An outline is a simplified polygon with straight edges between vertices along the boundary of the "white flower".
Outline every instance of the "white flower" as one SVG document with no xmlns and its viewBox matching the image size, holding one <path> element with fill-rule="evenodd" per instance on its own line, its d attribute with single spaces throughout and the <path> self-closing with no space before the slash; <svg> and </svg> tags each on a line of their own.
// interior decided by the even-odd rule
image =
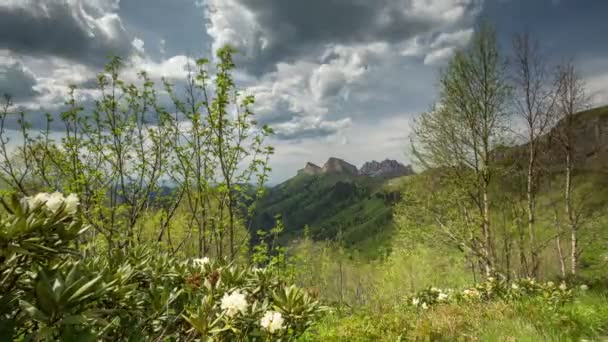
<svg viewBox="0 0 608 342">
<path fill-rule="evenodd" d="M 34 196 L 27 197 L 26 199 L 30 208 L 31 209 L 42 205 L 46 203 L 48 200 L 50 196 L 48 193 L 39 193 Z"/>
<path fill-rule="evenodd" d="M 586 291 L 590 288 L 586 285 L 584 284 L 580 286 L 580 288 L 582 291 Z"/>
<path fill-rule="evenodd" d="M 54 213 L 55 213 L 60 209 L 63 204 L 65 200 L 64 196 L 60 193 L 59 192 L 55 192 L 50 195 L 49 196 L 46 202 L 46 208 L 50 211 Z"/>
<path fill-rule="evenodd" d="M 424 308 L 424 310 L 428 309 L 428 306 L 426 302 L 423 302 L 421 306 L 423 310 Z"/>
<path fill-rule="evenodd" d="M 418 298 L 413 298 L 412 300 L 412 304 L 417 307 L 419 305 L 420 301 L 420 299 Z"/>
<path fill-rule="evenodd" d="M 567 285 L 565 283 L 561 283 L 559 287 L 560 290 L 565 291 L 567 290 Z"/>
<path fill-rule="evenodd" d="M 71 194 L 65 198 L 65 210 L 68 214 L 73 215 L 77 213 L 77 210 L 80 203 L 79 199 L 77 195 L 72 193 L 73 194 Z"/>
<path fill-rule="evenodd" d="M 276 331 L 281 330 L 285 327 L 283 327 L 284 320 L 281 313 L 273 311 L 267 311 L 262 318 L 260 322 L 260 326 L 264 329 L 270 331 L 268 332 L 273 333 Z"/>
<path fill-rule="evenodd" d="M 440 293 L 437 298 L 438 300 L 438 301 L 442 302 L 447 300 L 449 296 L 447 295 L 449 294 L 444 293 Z"/>
<path fill-rule="evenodd" d="M 230 294 L 224 294 L 221 300 L 221 306 L 220 304 L 221 309 L 225 311 L 227 316 L 233 317 L 239 312 L 243 313 L 246 311 L 248 304 L 245 296 L 238 289 Z"/>
<path fill-rule="evenodd" d="M 204 258 L 197 258 L 193 259 L 193 261 L 194 265 L 199 266 L 203 266 L 209 263 L 210 261 L 211 260 L 207 257 L 202 257 Z"/>
</svg>

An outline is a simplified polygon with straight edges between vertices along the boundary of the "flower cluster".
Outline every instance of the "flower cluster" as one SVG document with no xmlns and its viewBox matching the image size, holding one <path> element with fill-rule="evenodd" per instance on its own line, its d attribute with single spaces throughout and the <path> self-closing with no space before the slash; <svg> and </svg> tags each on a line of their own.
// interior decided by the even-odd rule
<svg viewBox="0 0 608 342">
<path fill-rule="evenodd" d="M 71 194 L 66 197 L 58 191 L 53 193 L 39 193 L 33 196 L 27 197 L 26 196 L 26 200 L 30 209 L 32 209 L 44 206 L 45 209 L 53 213 L 56 213 L 62 209 L 68 214 L 73 215 L 77 213 L 78 207 L 80 203 L 78 196 L 74 194 Z"/>
<path fill-rule="evenodd" d="M 283 324 L 284 320 L 281 313 L 274 311 L 267 311 L 262 318 L 260 322 L 260 326 L 272 334 L 283 329 L 284 328 Z"/>
<path fill-rule="evenodd" d="M 431 287 L 416 294 L 411 300 L 412 305 L 423 309 L 427 309 L 431 305 L 442 303 L 446 303 L 450 301 L 453 290 L 449 289 L 444 290 L 435 287 Z"/>
<path fill-rule="evenodd" d="M 239 313 L 243 314 L 246 312 L 248 305 L 246 298 L 244 294 L 237 290 L 229 294 L 224 295 L 221 300 L 221 309 L 225 312 L 228 317 L 234 317 Z"/>
</svg>

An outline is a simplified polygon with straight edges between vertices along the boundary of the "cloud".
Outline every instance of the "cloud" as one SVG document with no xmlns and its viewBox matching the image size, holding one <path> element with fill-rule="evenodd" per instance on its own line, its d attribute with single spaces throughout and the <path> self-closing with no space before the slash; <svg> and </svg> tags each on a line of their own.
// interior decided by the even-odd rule
<svg viewBox="0 0 608 342">
<path fill-rule="evenodd" d="M 249 82 L 242 83 L 247 92 L 257 96 L 256 112 L 260 114 L 260 122 L 274 126 L 279 139 L 321 138 L 339 132 L 355 119 L 350 103 L 359 102 L 357 98 L 372 93 L 366 87 L 380 87 L 376 75 L 380 74 L 391 79 L 398 78 L 402 84 L 406 75 L 391 74 L 390 68 L 402 68 L 405 63 L 441 64 L 456 49 L 465 46 L 474 31 L 470 28 L 481 8 L 482 0 L 351 0 L 313 0 L 302 2 L 239 0 L 205 0 L 207 32 L 212 39 L 212 47 L 214 51 L 227 44 L 234 45 L 240 52 L 235 59 L 238 66 L 251 76 Z M 376 102 L 383 94 L 375 92 L 374 112 L 366 114 L 379 117 L 386 112 L 395 113 L 382 107 L 392 107 L 392 102 L 407 95 L 394 93 L 402 86 L 389 90 L 392 99 L 379 107 Z M 403 60 L 409 57 L 420 58 L 410 61 Z"/>
<path fill-rule="evenodd" d="M 106 62 L 109 55 L 129 56 L 137 51 L 132 43 L 133 39 L 126 31 L 119 16 L 116 12 L 119 0 L 49 0 L 45 1 L 31 0 L 6 0 L 0 4 L 0 48 L 8 49 L 15 53 L 34 56 L 54 56 L 69 59 L 80 63 L 92 65 L 102 65 Z"/>
<path fill-rule="evenodd" d="M 34 74 L 22 63 L 20 61 L 8 58 L 0 58 L 0 95 L 6 94 L 10 95 L 13 101 L 20 101 L 30 99 L 38 95 L 38 91 L 35 89 L 38 83 Z"/>
<path fill-rule="evenodd" d="M 399 43 L 420 35 L 439 31 L 461 24 L 479 11 L 482 0 L 379 0 L 375 1 L 359 0 L 348 1 L 340 0 L 316 0 L 289 2 L 282 0 L 257 1 L 253 0 L 207 0 L 207 32 L 213 39 L 214 51 L 228 42 L 240 50 L 244 55 L 239 64 L 258 74 L 272 70 L 278 62 L 292 62 L 304 56 L 322 54 L 325 45 L 342 44 L 360 44 L 380 42 Z"/>
</svg>

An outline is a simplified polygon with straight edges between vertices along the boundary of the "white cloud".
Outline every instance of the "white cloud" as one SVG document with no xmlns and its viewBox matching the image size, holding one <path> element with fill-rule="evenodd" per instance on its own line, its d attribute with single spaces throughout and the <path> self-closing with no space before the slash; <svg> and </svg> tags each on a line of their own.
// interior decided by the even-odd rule
<svg viewBox="0 0 608 342">
<path fill-rule="evenodd" d="M 341 111 L 341 106 L 351 99 L 353 89 L 364 87 L 372 73 L 389 65 L 398 65 L 403 57 L 421 57 L 421 61 L 428 65 L 442 64 L 456 49 L 467 45 L 473 32 L 471 26 L 481 7 L 482 0 L 387 0 L 380 2 L 343 2 L 335 0 L 312 0 L 304 7 L 288 7 L 278 0 L 261 3 L 239 0 L 206 0 L 207 32 L 213 40 L 214 50 L 228 43 L 236 47 L 245 56 L 236 61 L 244 63 L 247 71 L 262 73 L 245 83 L 248 92 L 256 96 L 256 108 L 263 123 L 270 123 L 279 131 L 284 130 L 280 137 L 314 137 L 313 132 L 321 134 L 336 134 L 342 125 L 335 125 L 340 119 L 354 120 L 350 113 Z M 352 22 L 347 23 L 336 19 L 335 15 L 348 16 Z M 324 121 L 336 129 L 319 129 Z M 316 14 L 314 26 L 307 14 Z M 407 77 L 398 74 L 389 77 Z"/>
</svg>

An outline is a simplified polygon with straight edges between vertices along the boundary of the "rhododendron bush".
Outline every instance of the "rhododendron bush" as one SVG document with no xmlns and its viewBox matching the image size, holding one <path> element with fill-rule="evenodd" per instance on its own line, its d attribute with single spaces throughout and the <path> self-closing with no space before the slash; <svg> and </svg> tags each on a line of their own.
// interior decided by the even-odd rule
<svg viewBox="0 0 608 342">
<path fill-rule="evenodd" d="M 276 269 L 252 267 L 208 258 L 182 259 L 144 247 L 138 247 L 125 252 L 90 255 L 78 242 L 87 229 L 78 216 L 78 196 L 53 193 L 2 201 L 6 212 L 0 220 L 0 337 L 15 340 L 73 340 L 78 341 L 159 340 L 291 340 L 302 334 L 314 321 L 321 310 L 320 305 L 302 290 L 281 280 Z"/>
</svg>

